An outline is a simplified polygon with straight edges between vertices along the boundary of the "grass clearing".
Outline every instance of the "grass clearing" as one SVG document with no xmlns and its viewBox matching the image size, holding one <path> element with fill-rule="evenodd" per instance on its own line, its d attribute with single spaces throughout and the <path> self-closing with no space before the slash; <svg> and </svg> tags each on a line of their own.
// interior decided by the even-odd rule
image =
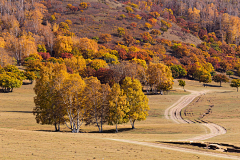
<svg viewBox="0 0 240 160">
<path fill-rule="evenodd" d="M 185 108 L 182 112 L 183 118 L 189 119 L 193 121 L 195 120 L 199 120 L 208 121 L 215 123 L 224 127 L 227 131 L 227 133 L 210 139 L 205 141 L 210 141 L 217 142 L 234 144 L 235 145 L 240 146 L 240 137 L 239 139 L 240 128 L 239 123 L 240 125 L 240 118 L 239 120 L 240 114 L 240 102 L 239 97 L 240 99 L 240 93 L 235 91 L 237 89 L 229 87 L 229 83 L 224 83 L 222 87 L 206 87 L 212 91 L 202 96 L 201 96 L 195 100 Z M 218 90 L 215 88 L 219 88 Z"/>
<path fill-rule="evenodd" d="M 103 129 L 106 133 L 95 133 L 99 130 L 94 126 L 82 126 L 82 131 L 87 133 L 74 134 L 70 133 L 68 129 L 63 125 L 61 128 L 62 132 L 53 132 L 55 126 L 47 125 L 41 125 L 36 123 L 35 118 L 32 112 L 34 105 L 33 99 L 34 95 L 33 88 L 34 85 L 23 85 L 20 89 L 16 89 L 11 93 L 0 93 L 0 136 L 2 145 L 0 159 L 80 159 L 155 159 L 198 159 L 198 157 L 205 159 L 220 159 L 212 157 L 187 153 L 173 151 L 164 149 L 160 149 L 132 144 L 107 140 L 104 138 L 126 139 L 138 141 L 152 142 L 161 141 L 176 141 L 180 139 L 185 139 L 207 133 L 206 129 L 200 125 L 188 124 L 176 124 L 171 120 L 164 119 L 164 110 L 173 104 L 183 95 L 189 94 L 188 92 L 184 92 L 182 88 L 175 82 L 174 88 L 181 88 L 171 92 L 167 95 L 148 95 L 150 108 L 149 115 L 146 121 L 137 121 L 135 130 L 130 129 L 130 124 L 119 125 L 119 133 L 114 133 L 115 126 L 104 125 Z M 227 135 L 223 135 L 218 137 L 212 138 L 211 141 L 229 142 L 240 139 L 238 134 L 239 129 L 229 126 Z M 227 118 L 223 119 L 212 119 L 218 124 L 227 126 L 231 123 L 238 124 L 237 114 L 231 114 L 236 120 Z M 198 90 L 205 89 L 202 85 L 193 81 L 188 81 L 185 88 L 187 89 Z M 221 94 L 224 96 L 229 95 L 229 93 Z M 232 96 L 236 93 L 233 89 Z M 222 111 L 222 106 L 217 110 Z M 220 116 L 217 113 L 215 117 Z M 204 96 L 211 95 L 210 93 Z"/>
<path fill-rule="evenodd" d="M 200 157 L 204 159 L 215 160 L 220 158 L 217 158 L 206 156 L 188 153 L 179 152 L 175 151 L 171 151 L 164 149 L 155 148 L 121 142 L 117 142 L 99 138 L 98 134 L 77 134 L 46 132 L 41 132 L 21 130 L 3 129 L 1 127 L 0 132 L 2 136 L 1 139 L 2 146 L 1 151 L 3 151 L 0 156 L 1 159 L 102 159 L 168 159 L 181 159 L 185 160 L 190 159 L 197 159 Z"/>
</svg>

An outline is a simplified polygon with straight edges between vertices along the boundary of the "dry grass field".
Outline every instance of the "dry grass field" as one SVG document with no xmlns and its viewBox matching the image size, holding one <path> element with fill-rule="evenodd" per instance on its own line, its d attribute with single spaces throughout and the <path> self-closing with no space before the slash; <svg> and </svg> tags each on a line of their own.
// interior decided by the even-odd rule
<svg viewBox="0 0 240 160">
<path fill-rule="evenodd" d="M 23 85 L 20 89 L 16 89 L 11 93 L 0 93 L 0 139 L 1 143 L 0 154 L 0 159 L 199 159 L 221 159 L 208 156 L 200 155 L 192 153 L 187 153 L 132 144 L 108 140 L 107 138 L 124 139 L 149 142 L 177 140 L 192 137 L 210 132 L 200 125 L 192 124 L 175 124 L 170 120 L 164 119 L 164 110 L 178 100 L 183 95 L 188 94 L 188 92 L 184 92 L 178 85 L 177 81 L 175 80 L 174 90 L 167 95 L 149 95 L 149 103 L 150 107 L 149 116 L 146 121 L 136 122 L 136 130 L 130 130 L 130 124 L 119 125 L 120 133 L 114 133 L 114 126 L 103 125 L 105 133 L 96 133 L 98 127 L 92 126 L 82 126 L 83 133 L 76 134 L 70 133 L 66 126 L 61 126 L 62 132 L 54 132 L 54 126 L 37 124 L 31 110 L 34 108 L 33 96 L 34 98 L 33 85 Z M 227 134 L 215 138 L 209 139 L 212 141 L 239 144 L 239 136 L 238 103 L 237 99 L 240 94 L 236 92 L 236 89 L 228 87 L 229 84 L 223 84 L 223 87 L 208 87 L 204 88 L 199 82 L 191 81 L 187 81 L 185 89 L 194 90 L 212 90 L 207 94 L 202 96 L 198 102 L 194 102 L 186 109 L 196 112 L 194 115 L 202 112 L 201 109 L 195 110 L 195 106 L 203 106 L 203 112 L 210 102 L 215 104 L 213 109 L 213 113 L 203 118 L 223 126 L 228 130 Z M 230 90 L 230 92 L 223 93 L 214 90 Z M 208 104 L 207 99 L 212 99 Z M 231 105 L 229 102 L 233 102 Z"/>
<path fill-rule="evenodd" d="M 227 130 L 227 134 L 226 134 L 210 139 L 212 141 L 234 144 L 235 145 L 240 146 L 240 140 L 239 136 L 240 130 L 239 123 L 240 125 L 240 118 L 239 120 L 240 114 L 240 92 L 236 92 L 236 88 L 230 88 L 228 82 L 221 87 L 206 87 L 211 91 L 206 94 L 201 96 L 194 101 L 187 107 L 182 111 L 182 115 L 187 115 L 182 117 L 192 120 L 196 120 L 200 121 L 200 120 L 213 122 L 222 126 Z"/>
</svg>

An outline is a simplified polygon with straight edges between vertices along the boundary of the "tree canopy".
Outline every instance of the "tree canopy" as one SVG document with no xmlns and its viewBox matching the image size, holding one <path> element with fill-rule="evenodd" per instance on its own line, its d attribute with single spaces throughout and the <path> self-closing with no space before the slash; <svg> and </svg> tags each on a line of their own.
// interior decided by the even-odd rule
<svg viewBox="0 0 240 160">
<path fill-rule="evenodd" d="M 238 91 L 239 86 L 240 88 L 240 79 L 233 79 L 231 82 L 230 86 L 232 87 L 236 87 L 237 89 L 237 93 Z"/>
</svg>

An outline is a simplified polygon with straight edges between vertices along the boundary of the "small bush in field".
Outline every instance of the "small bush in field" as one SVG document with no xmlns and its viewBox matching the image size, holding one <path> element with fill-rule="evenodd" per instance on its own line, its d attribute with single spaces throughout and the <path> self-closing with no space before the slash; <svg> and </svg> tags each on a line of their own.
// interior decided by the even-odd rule
<svg viewBox="0 0 240 160">
<path fill-rule="evenodd" d="M 118 27 L 117 32 L 118 32 L 118 36 L 121 37 L 125 35 L 125 29 L 121 27 Z"/>
<path fill-rule="evenodd" d="M 162 27 L 161 27 L 160 29 L 161 31 L 165 32 L 169 29 Z"/>
<path fill-rule="evenodd" d="M 145 23 L 144 27 L 148 29 L 148 30 L 153 27 L 152 26 L 150 23 Z"/>
<path fill-rule="evenodd" d="M 109 34 L 101 34 L 99 38 L 103 43 L 106 43 L 112 40 L 111 35 Z"/>
<path fill-rule="evenodd" d="M 132 13 L 133 11 L 134 10 L 130 7 L 128 5 L 125 9 L 127 10 L 127 13 Z"/>
<path fill-rule="evenodd" d="M 153 29 L 150 33 L 154 35 L 161 35 L 161 32 L 159 30 Z"/>
<path fill-rule="evenodd" d="M 79 5 L 81 8 L 86 9 L 88 6 L 89 5 L 85 2 L 81 2 Z"/>
<path fill-rule="evenodd" d="M 137 18 L 135 19 L 141 20 L 143 18 L 139 15 L 134 16 Z"/>
<path fill-rule="evenodd" d="M 120 17 L 122 19 L 126 18 L 127 17 L 123 14 L 121 14 Z"/>
</svg>

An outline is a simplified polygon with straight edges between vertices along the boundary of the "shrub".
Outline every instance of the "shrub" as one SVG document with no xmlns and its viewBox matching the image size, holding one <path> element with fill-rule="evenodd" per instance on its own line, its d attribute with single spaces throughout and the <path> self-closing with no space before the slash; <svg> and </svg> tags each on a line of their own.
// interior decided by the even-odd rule
<svg viewBox="0 0 240 160">
<path fill-rule="evenodd" d="M 42 45 L 38 44 L 37 47 L 37 51 L 40 52 L 46 53 L 47 51 L 45 47 L 45 45 Z"/>
<path fill-rule="evenodd" d="M 62 53 L 61 56 L 61 58 L 65 59 L 66 58 L 70 58 L 74 55 L 70 53 Z"/>
<path fill-rule="evenodd" d="M 123 19 L 127 17 L 123 14 L 122 14 L 119 16 Z"/>
<path fill-rule="evenodd" d="M 150 33 L 154 35 L 161 35 L 161 32 L 159 30 L 153 29 Z"/>
<path fill-rule="evenodd" d="M 24 72 L 24 77 L 25 75 L 26 79 L 31 81 L 32 84 L 33 82 L 37 77 L 34 72 L 26 71 L 28 72 Z"/>
<path fill-rule="evenodd" d="M 42 52 L 37 53 L 44 59 L 42 60 L 46 60 L 51 57 L 49 53 L 47 52 L 48 53 Z"/>
<path fill-rule="evenodd" d="M 161 27 L 160 29 L 161 31 L 165 32 L 169 29 L 162 27 Z"/>
<path fill-rule="evenodd" d="M 0 77 L 0 85 L 2 88 L 4 92 L 12 92 L 13 90 L 13 88 L 20 88 L 22 84 L 22 81 L 16 78 L 15 76 L 9 75 L 6 73 L 5 74 L 1 74 Z"/>
<path fill-rule="evenodd" d="M 130 7 L 128 5 L 125 9 L 127 10 L 127 13 L 132 13 L 133 11 L 134 10 Z"/>
<path fill-rule="evenodd" d="M 137 18 L 135 19 L 141 20 L 143 18 L 139 15 L 134 16 Z"/>
<path fill-rule="evenodd" d="M 172 27 L 172 24 L 169 22 L 162 20 L 161 19 L 161 23 L 168 28 L 168 29 Z"/>
<path fill-rule="evenodd" d="M 153 27 L 152 26 L 150 23 L 145 23 L 144 27 L 148 29 L 148 30 Z"/>
<path fill-rule="evenodd" d="M 97 41 L 98 43 L 99 37 L 95 36 L 94 36 L 92 39 Z"/>
<path fill-rule="evenodd" d="M 117 56 L 107 53 L 103 56 L 104 58 L 104 59 L 107 63 L 114 64 L 118 63 L 118 59 Z"/>
<path fill-rule="evenodd" d="M 148 22 L 152 25 L 154 26 L 157 22 L 157 19 L 153 18 L 149 19 L 148 18 Z"/>
<path fill-rule="evenodd" d="M 99 38 L 102 42 L 106 43 L 112 40 L 111 35 L 109 34 L 101 34 Z"/>
<path fill-rule="evenodd" d="M 118 27 L 117 32 L 118 32 L 118 36 L 121 37 L 125 35 L 125 29 L 121 27 Z"/>
<path fill-rule="evenodd" d="M 86 9 L 88 6 L 89 5 L 85 2 L 81 2 L 79 5 L 81 8 Z"/>
</svg>

